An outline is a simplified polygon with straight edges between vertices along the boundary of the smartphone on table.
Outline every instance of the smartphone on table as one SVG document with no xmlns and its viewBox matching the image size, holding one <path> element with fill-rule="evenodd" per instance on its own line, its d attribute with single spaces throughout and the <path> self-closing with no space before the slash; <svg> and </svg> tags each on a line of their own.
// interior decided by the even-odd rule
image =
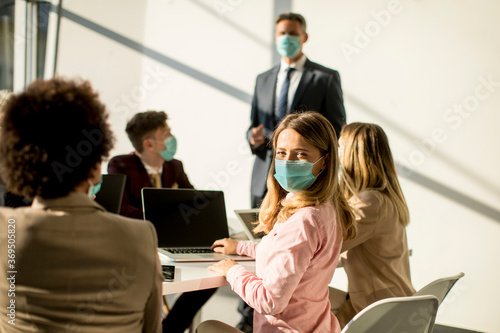
<svg viewBox="0 0 500 333">
<path fill-rule="evenodd" d="M 162 272 L 164 277 L 164 281 L 170 282 L 174 281 L 175 273 L 175 266 L 171 265 L 162 265 Z"/>
</svg>

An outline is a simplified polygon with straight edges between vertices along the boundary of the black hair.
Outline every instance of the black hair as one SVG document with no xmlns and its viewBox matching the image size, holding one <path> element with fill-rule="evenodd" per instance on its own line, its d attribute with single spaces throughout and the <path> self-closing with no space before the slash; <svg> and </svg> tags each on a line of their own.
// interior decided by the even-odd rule
<svg viewBox="0 0 500 333">
<path fill-rule="evenodd" d="M 64 197 L 81 182 L 89 178 L 91 169 L 108 156 L 114 142 L 114 137 L 107 121 L 108 117 L 106 110 L 88 81 L 80 80 L 67 80 L 60 77 L 48 80 L 38 80 L 29 85 L 24 92 L 11 96 L 4 105 L 0 137 L 0 161 L 2 177 L 6 183 L 7 189 L 16 194 L 31 198 L 37 195 L 47 198 Z"/>
</svg>

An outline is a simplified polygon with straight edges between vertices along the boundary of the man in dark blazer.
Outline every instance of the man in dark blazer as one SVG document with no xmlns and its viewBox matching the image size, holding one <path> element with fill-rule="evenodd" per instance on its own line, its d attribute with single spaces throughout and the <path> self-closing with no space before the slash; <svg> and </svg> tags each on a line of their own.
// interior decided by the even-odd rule
<svg viewBox="0 0 500 333">
<path fill-rule="evenodd" d="M 251 123 L 247 136 L 252 152 L 255 156 L 251 185 L 252 207 L 258 207 L 267 191 L 266 184 L 267 177 L 273 156 L 269 142 L 272 138 L 273 131 L 281 119 L 290 112 L 317 111 L 326 117 L 332 124 L 338 136 L 346 120 L 339 74 L 338 72 L 310 61 L 302 52 L 302 47 L 308 38 L 305 19 L 299 14 L 293 13 L 285 13 L 278 16 L 276 20 L 276 28 L 275 41 L 278 52 L 282 56 L 280 64 L 261 74 L 257 77 L 251 112 Z M 282 93 L 286 95 L 286 111 L 279 116 L 280 97 Z M 293 68 L 287 83 L 287 76 L 288 68 Z M 283 91 L 283 85 L 288 88 Z"/>
<path fill-rule="evenodd" d="M 140 157 L 135 152 L 125 155 L 120 155 L 112 158 L 108 164 L 108 174 L 122 174 L 127 175 L 120 214 L 126 216 L 139 219 L 143 218 L 141 191 L 142 187 L 156 187 L 152 180 L 145 167 Z M 162 161 L 161 183 L 163 188 L 193 188 L 187 176 L 184 171 L 182 162 L 178 160 L 174 159 L 172 161 Z"/>
<path fill-rule="evenodd" d="M 193 188 L 183 168 L 182 162 L 173 158 L 177 145 L 168 125 L 166 112 L 161 111 L 148 111 L 136 114 L 127 124 L 126 131 L 135 151 L 127 155 L 116 156 L 108 162 L 108 174 L 123 174 L 127 176 L 120 214 L 129 217 L 143 219 L 141 189 L 145 187 L 172 188 Z M 182 333 L 191 323 L 194 316 L 199 310 L 214 293 L 217 289 L 215 288 L 182 293 L 179 297 L 163 322 L 163 332 L 176 333 Z"/>
<path fill-rule="evenodd" d="M 127 175 L 120 214 L 129 217 L 143 219 L 141 192 L 142 187 L 185 188 L 193 188 L 183 168 L 182 162 L 173 158 L 177 143 L 171 147 L 166 147 L 174 139 L 167 123 L 167 116 L 165 112 L 149 111 L 136 114 L 127 124 L 126 131 L 135 150 L 130 154 L 113 157 L 108 164 L 108 174 L 122 174 Z M 162 152 L 171 149 L 166 159 L 162 156 Z"/>
</svg>

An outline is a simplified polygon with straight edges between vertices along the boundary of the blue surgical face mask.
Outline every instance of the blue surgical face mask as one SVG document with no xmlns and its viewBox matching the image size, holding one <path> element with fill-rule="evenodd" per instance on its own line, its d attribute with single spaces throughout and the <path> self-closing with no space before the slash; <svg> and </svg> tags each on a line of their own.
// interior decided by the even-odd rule
<svg viewBox="0 0 500 333">
<path fill-rule="evenodd" d="M 173 136 L 169 136 L 164 142 L 165 146 L 166 146 L 165 150 L 161 151 L 160 153 L 163 158 L 168 162 L 172 160 L 176 152 L 177 148 L 177 142 L 175 137 Z"/>
<path fill-rule="evenodd" d="M 282 35 L 276 38 L 276 43 L 277 51 L 282 57 L 291 58 L 295 57 L 299 53 L 300 49 L 300 37 L 298 36 L 286 35 Z"/>
<path fill-rule="evenodd" d="M 100 191 L 102 183 L 102 174 L 99 181 L 95 186 L 88 178 L 88 182 L 90 185 L 90 189 L 89 187 L 88 195 L 90 199 L 93 199 L 96 194 Z"/>
<path fill-rule="evenodd" d="M 313 163 L 306 161 L 295 161 L 275 159 L 275 172 L 274 176 L 275 178 L 283 189 L 288 192 L 294 193 L 305 190 L 311 186 L 317 178 L 312 173 L 313 165 L 325 157 L 324 156 Z"/>
</svg>

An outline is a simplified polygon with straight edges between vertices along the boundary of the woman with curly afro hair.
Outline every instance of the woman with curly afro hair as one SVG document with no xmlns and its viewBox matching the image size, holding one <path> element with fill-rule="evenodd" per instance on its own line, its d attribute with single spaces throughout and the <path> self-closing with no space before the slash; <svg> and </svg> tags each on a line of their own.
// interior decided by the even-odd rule
<svg viewBox="0 0 500 333">
<path fill-rule="evenodd" d="M 0 249 L 5 255 L 1 255 L 0 290 L 0 331 L 19 332 L 161 332 L 161 285 L 162 277 L 156 247 L 157 243 L 155 229 L 150 223 L 134 220 L 109 213 L 92 199 L 101 176 L 101 162 L 108 156 L 115 140 L 109 126 L 107 111 L 88 81 L 56 79 L 35 81 L 21 93 L 12 95 L 3 106 L 0 127 L 0 158 L 1 174 L 8 190 L 33 200 L 31 207 L 0 209 Z"/>
</svg>

